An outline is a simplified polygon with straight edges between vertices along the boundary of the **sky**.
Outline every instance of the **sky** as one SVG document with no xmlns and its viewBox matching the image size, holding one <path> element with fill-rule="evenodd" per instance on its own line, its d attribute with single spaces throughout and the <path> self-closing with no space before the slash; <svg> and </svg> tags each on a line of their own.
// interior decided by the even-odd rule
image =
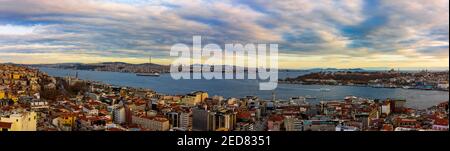
<svg viewBox="0 0 450 151">
<path fill-rule="evenodd" d="M 175 58 L 169 56 L 170 47 L 177 43 L 192 43 L 192 36 L 199 35 L 203 37 L 203 43 L 214 43 L 222 46 L 226 43 L 254 43 L 279 44 L 279 68 L 311 68 L 316 67 L 361 68 L 389 67 L 396 68 L 416 68 L 449 67 L 449 0 L 284 0 L 280 1 L 254 0 L 239 1 L 235 0 L 89 0 L 0 0 L 0 62 L 26 63 L 27 64 L 76 62 L 89 63 L 117 61 L 132 63 L 148 63 L 148 57 L 152 55 L 152 63 L 169 64 Z"/>
</svg>

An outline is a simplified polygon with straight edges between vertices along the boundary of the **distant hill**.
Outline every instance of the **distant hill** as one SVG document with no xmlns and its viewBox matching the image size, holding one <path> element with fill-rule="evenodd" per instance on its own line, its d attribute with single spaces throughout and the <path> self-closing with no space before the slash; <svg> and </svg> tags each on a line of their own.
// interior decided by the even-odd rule
<svg viewBox="0 0 450 151">
<path fill-rule="evenodd" d="M 164 73 L 169 72 L 170 68 L 170 66 L 166 65 L 162 65 L 150 63 L 137 64 L 133 64 L 122 62 L 103 62 L 101 63 L 94 63 L 90 64 L 78 63 L 69 63 L 47 64 L 40 64 L 28 65 L 26 66 L 37 67 L 41 67 L 56 68 L 63 69 L 84 70 L 103 71 L 120 72 L 141 73 L 148 73 L 155 72 Z"/>
</svg>

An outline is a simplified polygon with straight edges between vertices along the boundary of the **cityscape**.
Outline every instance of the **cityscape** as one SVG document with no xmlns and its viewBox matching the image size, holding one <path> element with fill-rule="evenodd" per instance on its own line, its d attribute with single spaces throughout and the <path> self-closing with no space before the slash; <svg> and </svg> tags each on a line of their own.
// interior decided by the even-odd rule
<svg viewBox="0 0 450 151">
<path fill-rule="evenodd" d="M 149 89 L 115 86 L 99 82 L 79 79 L 77 76 L 57 77 L 50 76 L 38 69 L 22 65 L 6 64 L 0 64 L 0 71 L 0 114 L 0 127 L 2 131 L 448 131 L 448 100 L 444 100 L 440 103 L 425 109 L 416 109 L 405 106 L 407 100 L 392 98 L 379 99 L 373 100 L 356 96 L 348 96 L 339 100 L 323 100 L 317 103 L 308 102 L 309 97 L 299 96 L 293 96 L 288 100 L 277 99 L 275 92 L 272 99 L 262 99 L 257 96 L 248 96 L 241 98 L 226 98 L 222 96 L 209 96 L 208 92 L 202 91 L 193 92 L 183 95 L 172 95 L 162 94 Z M 416 74 L 424 77 L 415 76 L 417 81 L 428 82 L 424 79 L 436 79 L 440 84 L 447 83 L 443 91 L 448 91 L 448 73 L 423 71 Z M 384 74 L 392 73 L 394 71 L 388 71 Z"/>
</svg>

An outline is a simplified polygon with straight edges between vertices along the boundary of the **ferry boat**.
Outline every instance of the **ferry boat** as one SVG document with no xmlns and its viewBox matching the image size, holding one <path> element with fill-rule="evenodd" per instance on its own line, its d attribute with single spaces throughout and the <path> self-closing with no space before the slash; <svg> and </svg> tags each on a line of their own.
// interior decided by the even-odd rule
<svg viewBox="0 0 450 151">
<path fill-rule="evenodd" d="M 136 76 L 149 76 L 158 77 L 161 75 L 158 73 L 137 73 Z"/>
</svg>

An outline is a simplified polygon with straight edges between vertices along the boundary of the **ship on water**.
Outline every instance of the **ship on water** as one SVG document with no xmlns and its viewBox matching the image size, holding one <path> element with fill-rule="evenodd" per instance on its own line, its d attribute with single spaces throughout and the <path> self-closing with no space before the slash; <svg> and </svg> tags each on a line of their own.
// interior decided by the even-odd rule
<svg viewBox="0 0 450 151">
<path fill-rule="evenodd" d="M 152 71 L 145 73 L 136 73 L 136 76 L 146 76 L 159 77 L 160 75 L 160 73 L 156 72 L 150 72 Z M 149 57 L 149 63 L 151 66 L 151 57 Z"/>
</svg>

